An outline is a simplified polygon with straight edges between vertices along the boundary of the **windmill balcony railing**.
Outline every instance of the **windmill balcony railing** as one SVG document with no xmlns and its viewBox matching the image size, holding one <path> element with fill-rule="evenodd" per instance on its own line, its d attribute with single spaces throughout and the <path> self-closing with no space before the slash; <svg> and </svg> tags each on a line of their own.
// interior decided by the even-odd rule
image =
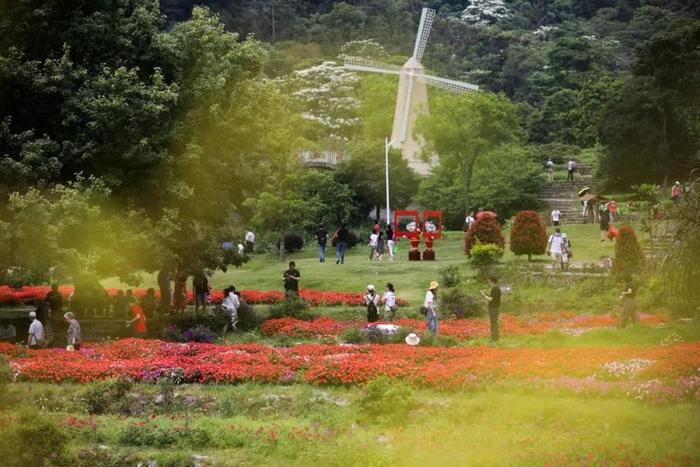
<svg viewBox="0 0 700 467">
<path fill-rule="evenodd" d="M 315 167 L 334 168 L 343 161 L 346 157 L 344 153 L 337 151 L 324 151 L 320 152 L 304 151 L 300 155 L 302 165 L 309 167 Z"/>
</svg>

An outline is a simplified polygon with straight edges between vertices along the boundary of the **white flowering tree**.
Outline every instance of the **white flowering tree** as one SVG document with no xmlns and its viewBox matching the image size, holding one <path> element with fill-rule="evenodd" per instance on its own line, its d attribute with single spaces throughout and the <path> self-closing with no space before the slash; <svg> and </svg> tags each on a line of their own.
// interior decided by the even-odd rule
<svg viewBox="0 0 700 467">
<path fill-rule="evenodd" d="M 291 75 L 283 79 L 283 84 L 296 104 L 302 117 L 308 123 L 304 129 L 306 138 L 317 143 L 321 149 L 340 150 L 351 139 L 359 128 L 360 120 L 358 115 L 359 101 L 355 96 L 359 79 L 356 74 L 347 70 L 340 64 L 329 60 L 318 65 L 296 71 Z"/>
</svg>

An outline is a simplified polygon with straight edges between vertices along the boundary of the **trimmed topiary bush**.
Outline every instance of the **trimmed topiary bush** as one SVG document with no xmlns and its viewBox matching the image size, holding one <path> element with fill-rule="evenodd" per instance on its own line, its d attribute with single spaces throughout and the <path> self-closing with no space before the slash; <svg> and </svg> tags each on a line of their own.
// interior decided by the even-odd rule
<svg viewBox="0 0 700 467">
<path fill-rule="evenodd" d="M 465 235 L 465 254 L 470 255 L 472 249 L 477 242 L 484 244 L 493 244 L 503 249 L 505 246 L 505 239 L 502 233 L 500 224 L 494 215 L 482 215 L 472 226 Z"/>
<path fill-rule="evenodd" d="M 615 248 L 615 260 L 613 266 L 613 273 L 619 277 L 623 277 L 635 274 L 639 272 L 644 263 L 644 255 L 640 244 L 633 228 L 629 226 L 624 226 L 619 229 L 619 235 L 616 241 Z"/>
<path fill-rule="evenodd" d="M 516 216 L 510 231 L 510 249 L 516 255 L 527 255 L 530 262 L 532 255 L 542 255 L 546 252 L 547 238 L 547 234 L 546 229 L 538 213 L 534 211 L 521 211 Z"/>
<path fill-rule="evenodd" d="M 303 238 L 299 235 L 291 233 L 292 234 L 285 234 L 285 252 L 292 252 L 299 251 L 303 249 L 304 243 Z M 277 244 L 277 251 L 280 247 L 280 239 L 278 239 Z"/>
<path fill-rule="evenodd" d="M 478 269 L 485 278 L 491 275 L 491 270 L 492 266 L 499 262 L 504 253 L 504 249 L 494 244 L 484 244 L 477 242 L 471 250 L 470 263 Z"/>
</svg>

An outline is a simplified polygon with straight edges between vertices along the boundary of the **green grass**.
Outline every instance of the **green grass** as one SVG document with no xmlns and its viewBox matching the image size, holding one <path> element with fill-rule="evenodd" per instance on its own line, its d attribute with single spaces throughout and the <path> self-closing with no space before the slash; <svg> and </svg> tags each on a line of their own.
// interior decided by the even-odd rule
<svg viewBox="0 0 700 467">
<path fill-rule="evenodd" d="M 476 276 L 476 271 L 468 264 L 463 252 L 463 231 L 445 232 L 443 239 L 436 241 L 435 247 L 437 260 L 433 262 L 411 262 L 407 261 L 408 243 L 402 240 L 396 261 L 370 262 L 367 258 L 368 250 L 362 245 L 350 250 L 343 265 L 335 265 L 333 248 L 328 249 L 329 259 L 324 263 L 319 262 L 315 248 L 309 245 L 304 251 L 287 255 L 285 262 L 281 262 L 276 254 L 258 254 L 240 268 L 232 268 L 226 273 L 217 272 L 211 279 L 211 285 L 219 289 L 233 283 L 239 289 L 282 290 L 282 273 L 286 267 L 286 262 L 293 260 L 302 273 L 302 287 L 312 289 L 362 292 L 369 283 L 381 288 L 388 281 L 395 285 L 398 295 L 414 303 L 422 301 L 427 285 L 433 280 L 440 280 L 440 270 L 451 265 L 458 265 L 465 276 Z M 614 242 L 600 243 L 597 224 L 563 226 L 573 245 L 574 261 L 592 263 L 608 256 L 614 256 Z M 507 266 L 523 266 L 528 264 L 527 257 L 516 257 L 507 247 L 503 262 Z M 143 274 L 143 286 L 152 287 L 156 285 L 155 275 Z M 111 279 L 103 282 L 107 287 L 125 287 L 117 279 Z M 535 264 L 548 264 L 548 259 L 542 256 L 533 258 Z M 508 231 L 503 234 L 508 238 Z"/>
<path fill-rule="evenodd" d="M 109 413 L 90 417 L 99 424 L 97 430 L 69 430 L 70 446 L 74 452 L 103 445 L 112 458 L 125 456 L 134 461 L 152 459 L 167 465 L 187 465 L 194 453 L 209 456 L 215 465 L 322 465 L 326 466 L 375 465 L 465 465 L 620 464 L 697 464 L 700 460 L 700 433 L 695 429 L 700 421 L 700 407 L 696 404 L 674 404 L 653 406 L 625 398 L 585 398 L 529 390 L 522 387 L 483 387 L 466 392 L 444 393 L 426 389 L 413 389 L 407 393 L 393 382 L 367 404 L 368 393 L 362 388 L 317 388 L 304 385 L 278 386 L 247 384 L 236 386 L 184 386 L 177 388 L 182 400 L 197 401 L 195 406 L 179 405 L 165 410 L 153 402 L 158 387 L 137 384 L 132 390 L 131 401 L 152 401 L 138 405 L 143 409 L 137 416 Z M 43 411 L 58 422 L 70 415 L 84 416 L 71 407 L 82 388 L 71 384 L 56 385 L 19 383 L 10 386 L 8 398 L 15 404 L 41 404 Z M 169 429 L 179 426 L 191 433 L 170 446 L 138 446 L 123 436 L 126 425 L 142 421 Z M 400 394 L 406 399 L 400 401 L 381 394 Z M 301 432 L 307 433 L 308 437 L 294 435 Z"/>
</svg>

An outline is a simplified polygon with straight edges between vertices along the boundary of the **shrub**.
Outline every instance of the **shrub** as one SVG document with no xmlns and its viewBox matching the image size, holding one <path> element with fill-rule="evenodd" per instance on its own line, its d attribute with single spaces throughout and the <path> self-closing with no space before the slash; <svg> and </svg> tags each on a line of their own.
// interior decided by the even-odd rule
<svg viewBox="0 0 700 467">
<path fill-rule="evenodd" d="M 255 310 L 253 306 L 247 303 L 242 302 L 238 310 L 238 319 L 237 328 L 242 331 L 248 331 L 256 329 L 263 322 L 262 318 Z"/>
<path fill-rule="evenodd" d="M 470 260 L 471 264 L 478 268 L 483 272 L 496 263 L 503 257 L 504 252 L 503 248 L 493 244 L 476 243 L 471 250 Z"/>
<path fill-rule="evenodd" d="M 353 248 L 359 243 L 359 239 L 357 235 L 354 232 L 350 231 L 348 233 L 347 249 Z"/>
<path fill-rule="evenodd" d="M 211 330 L 217 330 L 222 329 L 228 318 L 222 313 L 214 311 L 205 313 L 201 313 L 187 312 L 168 315 L 163 322 L 164 332 L 170 327 L 168 332 L 172 335 L 174 329 L 178 330 L 182 332 L 188 329 L 191 329 L 197 326 L 203 326 Z"/>
<path fill-rule="evenodd" d="M 365 385 L 363 395 L 358 401 L 362 414 L 365 418 L 374 422 L 391 425 L 395 424 L 404 423 L 406 418 L 410 412 L 414 410 L 418 405 L 413 395 L 411 387 L 406 383 L 392 380 L 384 376 L 382 376 L 371 381 Z"/>
<path fill-rule="evenodd" d="M 349 344 L 361 344 L 369 342 L 368 334 L 363 329 L 355 327 L 351 327 L 342 332 L 340 337 L 341 337 L 342 342 Z"/>
<path fill-rule="evenodd" d="M 69 440 L 68 435 L 49 419 L 34 409 L 22 408 L 16 414 L 16 418 L 7 418 L 6 424 L 0 429 L 0 456 L 3 460 L 3 465 L 10 467 L 39 466 L 49 465 L 53 466 L 74 465 L 68 454 L 66 446 Z"/>
<path fill-rule="evenodd" d="M 297 299 L 293 299 L 291 300 L 283 300 L 271 306 L 269 310 L 269 316 L 271 319 L 288 318 L 293 318 L 308 321 L 313 321 L 318 315 L 309 310 L 309 306 L 304 301 Z"/>
<path fill-rule="evenodd" d="M 460 319 L 480 316 L 483 312 L 481 305 L 481 301 L 477 298 L 470 295 L 466 289 L 461 288 L 448 288 L 442 291 L 440 298 L 440 302 L 441 308 L 456 318 Z"/>
<path fill-rule="evenodd" d="M 132 382 L 125 378 L 116 378 L 93 383 L 84 388 L 78 396 L 78 398 L 89 414 L 100 414 L 112 411 L 122 412 L 125 407 L 126 396 L 132 388 Z"/>
<path fill-rule="evenodd" d="M 445 287 L 454 287 L 458 285 L 463 279 L 459 266 L 455 265 L 451 265 L 441 270 L 440 273 L 442 284 Z"/>
<path fill-rule="evenodd" d="M 292 233 L 288 233 L 290 234 L 285 234 L 284 238 L 285 242 L 285 252 L 292 252 L 299 251 L 303 249 L 304 243 L 302 236 Z M 277 244 L 277 250 L 281 249 L 280 248 L 280 239 L 278 239 Z"/>
<path fill-rule="evenodd" d="M 505 239 L 502 234 L 501 227 L 494 215 L 483 215 L 475 222 L 465 235 L 465 254 L 470 255 L 473 248 L 477 242 L 484 244 L 492 244 L 501 248 L 505 248 Z"/>
<path fill-rule="evenodd" d="M 180 336 L 180 340 L 183 342 L 193 342 L 210 343 L 214 342 L 216 336 L 209 327 L 199 324 L 183 331 Z"/>
<path fill-rule="evenodd" d="M 526 254 L 531 261 L 531 255 L 541 255 L 545 253 L 547 242 L 547 234 L 546 229 L 541 220 L 539 214 L 533 211 L 521 211 L 516 216 L 510 231 L 510 249 L 516 255 L 521 255 Z"/>
<path fill-rule="evenodd" d="M 623 277 L 638 273 L 641 269 L 644 263 L 644 255 L 635 232 L 633 228 L 629 226 L 624 226 L 619 229 L 619 235 L 616 241 L 615 248 L 615 260 L 613 266 L 613 273 L 619 277 Z"/>
</svg>

